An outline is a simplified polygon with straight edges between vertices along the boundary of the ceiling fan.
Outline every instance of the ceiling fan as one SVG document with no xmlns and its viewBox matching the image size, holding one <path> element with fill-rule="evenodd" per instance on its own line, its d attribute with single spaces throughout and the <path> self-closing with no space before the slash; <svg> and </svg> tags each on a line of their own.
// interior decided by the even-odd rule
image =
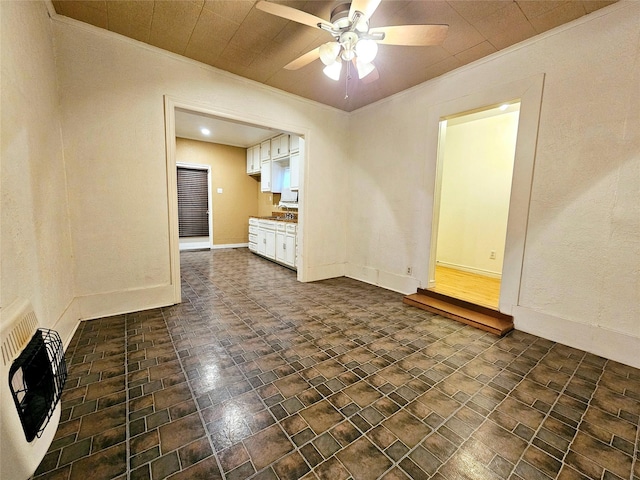
<svg viewBox="0 0 640 480">
<path fill-rule="evenodd" d="M 330 78 L 337 81 L 340 77 L 343 62 L 347 64 L 347 70 L 353 63 L 358 73 L 358 77 L 367 83 L 379 79 L 379 73 L 373 64 L 379 45 L 429 46 L 442 44 L 446 36 L 449 25 L 406 25 L 369 28 L 369 20 L 382 0 L 353 0 L 349 3 L 341 4 L 334 8 L 329 22 L 312 14 L 283 5 L 262 0 L 256 4 L 256 8 L 265 12 L 328 32 L 335 39 L 302 55 L 283 67 L 289 70 L 298 70 L 319 58 L 325 66 L 323 72 Z"/>
</svg>

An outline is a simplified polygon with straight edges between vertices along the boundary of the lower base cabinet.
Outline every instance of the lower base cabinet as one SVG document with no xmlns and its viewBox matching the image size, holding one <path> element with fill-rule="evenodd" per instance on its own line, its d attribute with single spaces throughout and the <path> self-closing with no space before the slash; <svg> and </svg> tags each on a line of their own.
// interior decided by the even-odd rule
<svg viewBox="0 0 640 480">
<path fill-rule="evenodd" d="M 279 221 L 261 220 L 251 218 L 249 222 L 249 249 L 255 253 L 277 262 L 290 268 L 295 269 L 297 264 L 296 260 L 297 242 L 297 224 Z"/>
</svg>

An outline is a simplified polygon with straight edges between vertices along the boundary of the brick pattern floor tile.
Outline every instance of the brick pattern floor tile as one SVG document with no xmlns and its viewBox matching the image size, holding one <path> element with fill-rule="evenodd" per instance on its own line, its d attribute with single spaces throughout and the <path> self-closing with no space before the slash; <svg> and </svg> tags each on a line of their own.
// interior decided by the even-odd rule
<svg viewBox="0 0 640 480">
<path fill-rule="evenodd" d="M 33 479 L 246 479 L 267 480 L 312 479 L 350 480 L 459 479 L 640 479 L 640 370 L 515 330 L 502 338 L 402 304 L 402 295 L 345 278 L 309 283 L 297 283 L 295 273 L 250 253 L 247 248 L 181 253 L 182 305 L 81 322 L 65 353 L 69 374 L 62 398 L 62 413 L 57 433 Z"/>
</svg>

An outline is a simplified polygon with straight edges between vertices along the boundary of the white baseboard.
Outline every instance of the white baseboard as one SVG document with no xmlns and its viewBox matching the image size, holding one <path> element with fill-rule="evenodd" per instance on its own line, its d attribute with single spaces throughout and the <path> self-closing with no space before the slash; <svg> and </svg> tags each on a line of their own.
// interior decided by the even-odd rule
<svg viewBox="0 0 640 480">
<path fill-rule="evenodd" d="M 81 318 L 75 297 L 69 304 L 65 310 L 57 320 L 52 328 L 53 330 L 57 331 L 61 338 L 65 352 L 69 345 L 73 336 L 79 325 Z"/>
<path fill-rule="evenodd" d="M 175 304 L 174 296 L 175 292 L 173 285 L 161 285 L 153 287 L 123 291 L 112 292 L 76 297 L 73 301 L 77 303 L 77 310 L 82 320 L 92 319 L 110 316 L 167 306 Z"/>
<path fill-rule="evenodd" d="M 415 293 L 420 286 L 419 280 L 409 276 L 394 274 L 369 267 L 351 264 L 347 264 L 345 276 L 369 284 L 378 286 L 393 291 L 404 294 L 408 294 Z"/>
<path fill-rule="evenodd" d="M 345 264 L 341 263 L 337 264 L 322 265 L 309 268 L 303 268 L 303 271 L 298 270 L 298 278 L 303 282 L 309 282 L 316 281 L 345 276 Z"/>
<path fill-rule="evenodd" d="M 180 251 L 199 250 L 211 249 L 211 245 L 208 241 L 206 242 L 188 242 L 180 243 L 179 248 Z"/>
<path fill-rule="evenodd" d="M 514 320 L 515 329 L 529 333 L 610 359 L 640 369 L 640 338 L 619 332 L 592 325 L 564 319 L 545 314 L 520 306 L 515 306 L 512 313 Z"/>
<path fill-rule="evenodd" d="M 180 251 L 198 250 L 202 250 L 213 249 L 211 250 L 220 249 L 243 248 L 248 247 L 248 243 L 220 244 L 212 245 L 207 242 L 193 242 L 191 243 L 183 243 L 179 246 Z"/>
<path fill-rule="evenodd" d="M 210 248 L 215 249 L 220 249 L 241 248 L 246 248 L 248 247 L 248 243 L 238 243 L 234 244 L 226 244 L 214 245 Z"/>
<path fill-rule="evenodd" d="M 439 261 L 436 261 L 437 265 L 444 267 L 466 272 L 485 276 L 493 278 L 501 278 L 501 272 L 491 271 L 468 266 Z"/>
</svg>

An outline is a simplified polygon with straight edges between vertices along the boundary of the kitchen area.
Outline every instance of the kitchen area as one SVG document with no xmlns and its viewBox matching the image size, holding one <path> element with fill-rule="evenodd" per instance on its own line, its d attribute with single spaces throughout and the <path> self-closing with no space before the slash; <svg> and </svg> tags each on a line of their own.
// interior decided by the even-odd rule
<svg viewBox="0 0 640 480">
<path fill-rule="evenodd" d="M 250 251 L 296 271 L 298 260 L 298 194 L 300 186 L 300 165 L 304 158 L 304 139 L 294 134 L 280 134 L 247 149 L 247 175 L 260 175 L 260 189 L 263 193 L 268 192 L 279 197 L 277 208 L 269 215 L 249 217 L 248 246 Z"/>
<path fill-rule="evenodd" d="M 251 252 L 292 270 L 297 270 L 299 265 L 298 218 L 298 204 L 305 150 L 305 140 L 302 136 L 256 126 L 237 123 L 188 111 L 176 111 L 176 149 L 178 169 L 207 169 L 208 175 L 199 194 L 188 193 L 181 198 L 179 182 L 178 214 L 180 221 L 196 214 L 187 210 L 199 199 L 198 212 L 202 226 L 199 233 L 190 234 L 180 230 L 180 250 L 236 248 L 248 247 Z"/>
</svg>

